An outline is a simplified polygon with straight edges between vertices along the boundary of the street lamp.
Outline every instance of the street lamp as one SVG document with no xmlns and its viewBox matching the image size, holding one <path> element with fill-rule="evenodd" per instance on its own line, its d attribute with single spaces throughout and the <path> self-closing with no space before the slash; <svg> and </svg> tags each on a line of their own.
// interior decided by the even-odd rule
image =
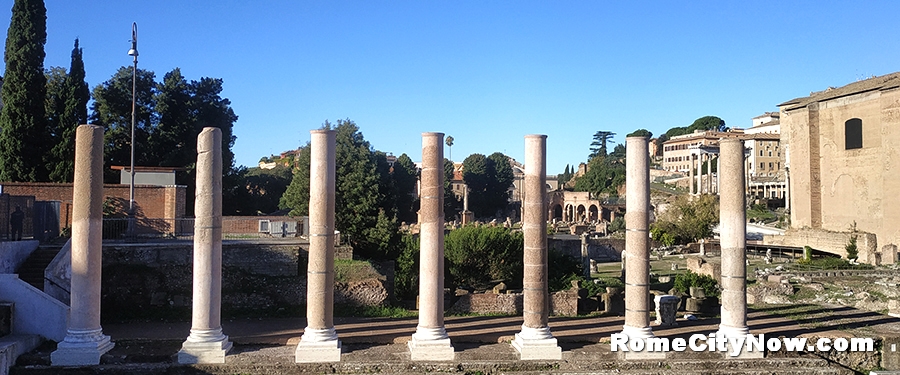
<svg viewBox="0 0 900 375">
<path fill-rule="evenodd" d="M 138 61 L 137 38 L 137 26 L 135 21 L 132 28 L 132 46 L 128 53 L 129 56 L 133 56 L 133 78 L 132 103 L 131 126 L 131 140 L 130 163 L 129 216 L 133 221 L 134 211 L 134 194 L 135 172 L 135 148 L 136 106 L 136 74 Z M 129 225 L 129 229 L 132 229 L 132 225 Z"/>
</svg>

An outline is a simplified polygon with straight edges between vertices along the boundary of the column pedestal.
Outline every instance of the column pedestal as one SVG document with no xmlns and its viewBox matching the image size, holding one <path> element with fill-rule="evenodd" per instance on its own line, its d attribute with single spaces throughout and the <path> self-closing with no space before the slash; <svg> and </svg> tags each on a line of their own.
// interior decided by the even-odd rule
<svg viewBox="0 0 900 375">
<path fill-rule="evenodd" d="M 57 345 L 57 350 L 51 353 L 51 362 L 53 366 L 88 366 L 100 364 L 100 357 L 114 347 L 114 343 L 110 342 L 110 337 L 102 334 L 102 329 L 85 331 L 73 330 L 67 330 L 67 335 L 64 340 Z"/>
<path fill-rule="evenodd" d="M 302 337 L 295 351 L 295 363 L 302 363 L 333 362 L 339 362 L 341 358 L 341 343 L 334 328 L 326 329 L 316 329 L 306 328 Z"/>
<path fill-rule="evenodd" d="M 515 338 L 512 342 L 512 346 L 520 353 L 520 360 L 560 360 L 562 357 L 562 349 L 558 345 L 557 339 L 553 337 L 548 327 L 533 328 L 523 325 L 521 332 L 516 334 Z"/>
<path fill-rule="evenodd" d="M 177 355 L 177 362 L 181 364 L 216 363 L 225 363 L 225 356 L 232 347 L 232 343 L 228 340 L 228 336 L 224 335 L 221 328 L 208 330 L 200 330 L 192 329 L 190 335 L 183 344 L 182 348 Z"/>
<path fill-rule="evenodd" d="M 411 355 L 411 360 L 418 361 L 451 361 L 455 359 L 455 351 L 448 336 L 443 328 L 425 328 L 420 326 L 407 344 Z"/>
</svg>

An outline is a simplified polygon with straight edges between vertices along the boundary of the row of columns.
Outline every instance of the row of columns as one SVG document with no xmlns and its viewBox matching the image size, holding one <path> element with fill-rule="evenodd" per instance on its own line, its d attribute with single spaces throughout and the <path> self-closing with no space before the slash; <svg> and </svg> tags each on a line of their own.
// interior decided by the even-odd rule
<svg viewBox="0 0 900 375">
<path fill-rule="evenodd" d="M 691 195 L 704 193 L 711 194 L 717 194 L 720 190 L 720 173 L 713 174 L 711 170 L 713 160 L 716 160 L 717 171 L 721 171 L 720 158 L 718 154 L 706 152 L 700 152 L 696 154 L 692 153 L 689 157 L 690 164 L 689 171 L 689 191 Z M 704 162 L 710 163 L 706 175 L 706 179 L 705 184 L 703 179 L 704 175 L 702 168 Z M 694 171 L 695 167 L 697 171 L 696 178 Z"/>
<path fill-rule="evenodd" d="M 103 127 L 82 124 L 76 131 L 76 159 L 73 210 L 71 307 L 66 337 L 51 355 L 51 363 L 56 366 L 95 365 L 114 345 L 100 328 L 100 278 L 102 243 L 102 173 Z M 194 292 L 191 331 L 177 357 L 179 363 L 224 363 L 226 353 L 233 347 L 221 328 L 221 180 L 222 176 L 221 131 L 217 128 L 205 128 L 198 138 L 197 184 L 194 253 Z M 307 325 L 295 351 L 295 362 L 335 362 L 340 360 L 341 346 L 333 321 L 334 264 L 335 130 L 313 130 L 311 134 L 310 205 L 310 243 L 307 300 Z M 523 326 L 511 344 L 524 360 L 561 360 L 561 350 L 548 325 L 549 305 L 547 245 L 546 135 L 527 135 L 525 139 L 525 160 Z M 412 360 L 445 361 L 455 359 L 455 353 L 443 321 L 444 241 L 443 188 L 443 133 L 423 133 L 420 257 L 419 322 L 408 344 Z M 622 333 L 632 338 L 654 337 L 649 322 L 649 169 L 648 140 L 644 137 L 627 137 L 625 286 L 626 314 Z M 722 319 L 719 332 L 727 337 L 746 335 L 745 216 L 743 145 L 739 140 L 722 139 L 723 175 L 721 206 L 722 260 Z"/>
<path fill-rule="evenodd" d="M 746 225 L 744 144 L 738 139 L 721 139 L 719 161 L 720 187 L 720 219 L 722 264 L 721 279 L 722 293 L 721 322 L 716 336 L 742 337 L 750 332 L 747 326 L 746 289 L 746 254 L 745 249 Z M 646 137 L 628 137 L 626 141 L 626 201 L 625 300 L 626 304 L 625 323 L 622 333 L 633 339 L 645 339 L 653 336 L 649 323 L 649 248 L 648 223 L 650 202 L 649 197 L 649 162 Z M 742 350 L 740 357 L 761 356 L 763 353 L 748 353 Z"/>
</svg>

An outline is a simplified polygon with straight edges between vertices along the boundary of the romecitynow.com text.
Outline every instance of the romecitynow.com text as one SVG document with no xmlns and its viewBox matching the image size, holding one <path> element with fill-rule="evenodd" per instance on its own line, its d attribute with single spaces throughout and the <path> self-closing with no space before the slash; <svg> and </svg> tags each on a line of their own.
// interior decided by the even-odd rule
<svg viewBox="0 0 900 375">
<path fill-rule="evenodd" d="M 707 351 L 712 352 L 724 352 L 732 356 L 738 356 L 743 351 L 749 352 L 778 351 L 783 348 L 787 351 L 827 352 L 833 350 L 841 352 L 874 352 L 874 339 L 870 338 L 819 338 L 813 342 L 805 338 L 765 338 L 763 334 L 734 337 L 717 336 L 717 333 L 703 334 L 693 334 L 688 339 L 680 338 L 664 338 L 658 337 L 630 339 L 627 335 L 621 333 L 611 334 L 611 351 L 660 352 L 676 351 L 681 352 L 688 350 L 699 352 Z"/>
</svg>

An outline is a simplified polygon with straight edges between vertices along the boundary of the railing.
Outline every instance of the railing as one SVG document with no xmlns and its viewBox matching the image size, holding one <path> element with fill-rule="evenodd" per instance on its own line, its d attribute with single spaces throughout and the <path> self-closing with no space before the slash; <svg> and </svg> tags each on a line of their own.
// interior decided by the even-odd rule
<svg viewBox="0 0 900 375">
<path fill-rule="evenodd" d="M 103 240 L 121 240 L 126 241 L 147 240 L 193 240 L 195 218 L 103 218 Z M 222 217 L 222 239 L 290 238 L 308 235 L 304 218 L 300 217 L 280 219 L 244 217 Z"/>
</svg>

